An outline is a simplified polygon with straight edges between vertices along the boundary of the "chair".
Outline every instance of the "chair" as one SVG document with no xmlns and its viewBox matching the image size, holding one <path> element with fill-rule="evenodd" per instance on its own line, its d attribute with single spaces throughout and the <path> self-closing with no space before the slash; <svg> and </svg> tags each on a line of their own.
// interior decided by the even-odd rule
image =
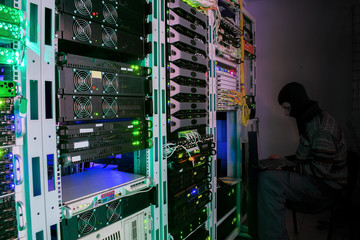
<svg viewBox="0 0 360 240">
<path fill-rule="evenodd" d="M 320 206 L 307 205 L 300 202 L 296 202 L 286 201 L 285 205 L 288 209 L 292 211 L 293 222 L 294 230 L 295 235 L 298 233 L 296 217 L 296 212 L 307 214 L 317 214 L 325 211 L 330 209 L 331 211 L 327 240 L 331 240 L 333 235 L 333 231 L 335 215 L 335 211 L 338 207 L 345 206 L 348 214 L 350 214 L 350 239 L 353 239 L 354 230 L 353 221 L 355 217 L 351 210 L 352 202 L 352 196 L 356 186 L 358 180 L 359 174 L 358 175 L 360 161 L 359 157 L 356 153 L 352 151 L 347 151 L 348 157 L 347 156 L 348 165 L 348 184 L 343 190 L 341 197 L 335 201 L 331 204 L 326 206 Z"/>
</svg>

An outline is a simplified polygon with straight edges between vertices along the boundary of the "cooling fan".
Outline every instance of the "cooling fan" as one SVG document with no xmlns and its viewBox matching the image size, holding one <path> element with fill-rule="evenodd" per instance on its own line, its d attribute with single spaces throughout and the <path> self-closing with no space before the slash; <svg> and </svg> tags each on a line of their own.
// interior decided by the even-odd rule
<svg viewBox="0 0 360 240">
<path fill-rule="evenodd" d="M 92 8 L 92 4 L 91 0 L 74 0 L 75 7 L 77 12 L 82 15 L 87 16 L 93 17 L 91 16 Z"/>
<path fill-rule="evenodd" d="M 104 73 L 102 77 L 103 83 L 103 88 L 105 93 L 117 93 L 118 85 L 118 79 L 117 74 L 108 73 Z"/>
<path fill-rule="evenodd" d="M 94 211 L 90 211 L 78 216 L 78 229 L 79 233 L 83 234 L 87 234 L 93 231 L 94 230 L 96 230 L 96 218 L 95 213 Z"/>
<path fill-rule="evenodd" d="M 73 78 L 74 86 L 77 92 L 78 91 L 83 92 L 88 91 L 91 89 L 92 83 L 91 71 L 77 70 L 74 69 L 74 74 Z"/>
<path fill-rule="evenodd" d="M 103 98 L 102 107 L 104 117 L 111 118 L 119 116 L 117 115 L 118 109 L 117 98 L 109 97 L 105 97 L 107 98 Z"/>
<path fill-rule="evenodd" d="M 107 206 L 107 213 L 106 211 L 107 220 L 110 222 L 114 222 L 120 219 L 121 215 L 121 210 L 122 210 L 121 206 L 120 201 L 117 201 L 113 202 Z"/>
<path fill-rule="evenodd" d="M 74 97 L 74 107 L 75 119 L 78 118 L 87 118 L 91 117 L 92 109 L 92 104 L 90 100 L 91 97 L 86 97 L 80 96 L 82 97 Z"/>
<path fill-rule="evenodd" d="M 115 30 L 109 27 L 103 26 L 102 27 L 102 33 L 103 47 L 104 45 L 108 47 L 117 49 L 117 30 Z"/>
<path fill-rule="evenodd" d="M 118 18 L 118 14 L 116 9 L 113 5 L 109 4 L 104 4 L 103 11 L 104 21 L 105 21 L 110 24 L 117 25 Z"/>
<path fill-rule="evenodd" d="M 91 39 L 91 32 L 92 34 L 90 23 L 85 20 L 81 19 L 75 19 L 74 17 L 73 27 L 73 31 L 74 37 L 72 38 L 85 42 L 91 42 L 90 37 Z"/>
</svg>

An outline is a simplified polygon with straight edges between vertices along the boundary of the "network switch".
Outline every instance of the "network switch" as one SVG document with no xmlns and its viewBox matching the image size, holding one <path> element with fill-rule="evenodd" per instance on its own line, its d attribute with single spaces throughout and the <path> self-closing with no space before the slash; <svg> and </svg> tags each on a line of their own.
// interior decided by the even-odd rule
<svg viewBox="0 0 360 240">
<path fill-rule="evenodd" d="M 58 125 L 57 130 L 58 136 L 62 139 L 74 138 L 83 137 L 88 137 L 96 135 L 112 134 L 116 134 L 124 132 L 131 132 L 135 135 L 139 135 L 141 131 L 151 128 L 152 122 L 144 119 L 135 119 L 133 120 L 126 120 L 113 122 L 91 123 L 86 124 L 64 125 Z"/>
<path fill-rule="evenodd" d="M 58 157 L 60 162 L 62 166 L 67 166 L 84 162 L 95 161 L 93 160 L 101 159 L 120 154 L 137 151 L 143 149 L 152 147 L 152 143 L 150 139 L 141 139 L 139 140 L 135 140 L 132 142 L 119 143 L 114 145 L 104 146 L 100 146 L 92 149 L 88 149 L 65 153 L 60 152 Z"/>
<path fill-rule="evenodd" d="M 57 65 L 63 67 L 74 69 L 81 69 L 95 71 L 123 74 L 131 76 L 137 76 L 137 77 L 141 76 L 145 77 L 151 75 L 151 68 L 148 67 L 144 67 L 136 65 L 132 65 L 115 61 L 101 59 L 99 58 L 88 57 L 84 56 L 71 54 L 62 52 L 57 54 Z"/>
<path fill-rule="evenodd" d="M 115 145 L 120 144 L 124 144 L 130 142 L 132 143 L 138 141 L 138 140 L 143 141 L 152 136 L 152 132 L 147 130 L 143 131 L 138 131 L 135 136 L 132 132 L 109 133 L 109 134 L 91 136 L 83 138 L 59 139 L 58 142 L 58 148 L 60 151 L 60 153 L 67 153 L 93 149 L 100 147 Z"/>
</svg>

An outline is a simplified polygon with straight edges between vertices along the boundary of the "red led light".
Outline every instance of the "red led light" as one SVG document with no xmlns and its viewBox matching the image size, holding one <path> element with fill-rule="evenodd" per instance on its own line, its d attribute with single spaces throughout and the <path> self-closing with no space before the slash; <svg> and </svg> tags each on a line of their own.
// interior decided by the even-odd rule
<svg viewBox="0 0 360 240">
<path fill-rule="evenodd" d="M 93 12 L 92 15 L 95 16 L 95 12 Z"/>
<path fill-rule="evenodd" d="M 93 89 L 95 89 L 95 86 L 93 86 Z"/>
</svg>

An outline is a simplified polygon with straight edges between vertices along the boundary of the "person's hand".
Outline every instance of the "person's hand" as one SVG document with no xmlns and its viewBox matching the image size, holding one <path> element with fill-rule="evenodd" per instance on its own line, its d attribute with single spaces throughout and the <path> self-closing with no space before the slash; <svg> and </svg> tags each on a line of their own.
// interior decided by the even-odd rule
<svg viewBox="0 0 360 240">
<path fill-rule="evenodd" d="M 275 154 L 273 154 L 269 156 L 268 159 L 278 159 L 282 158 L 282 156 Z"/>
</svg>

